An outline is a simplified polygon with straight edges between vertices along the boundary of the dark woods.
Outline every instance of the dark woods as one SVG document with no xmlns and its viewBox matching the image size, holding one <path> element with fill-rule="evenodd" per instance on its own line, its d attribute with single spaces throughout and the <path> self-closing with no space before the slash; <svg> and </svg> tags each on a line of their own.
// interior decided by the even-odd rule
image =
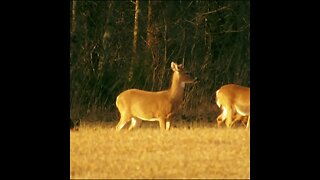
<svg viewBox="0 0 320 180">
<path fill-rule="evenodd" d="M 115 107 L 115 99 L 121 91 L 131 88 L 137 88 L 145 90 L 156 91 L 168 88 L 171 80 L 170 62 L 182 63 L 198 79 L 198 83 L 193 86 L 187 87 L 184 105 L 185 112 L 197 112 L 201 111 L 212 114 L 212 108 L 214 104 L 214 93 L 220 86 L 230 83 L 234 83 L 245 86 L 250 86 L 250 1 L 143 1 L 139 0 L 133 1 L 70 1 L 70 8 L 71 37 L 70 48 L 70 88 L 71 116 L 76 119 L 86 115 L 93 109 L 114 113 L 117 111 Z M 118 120 L 118 117 L 103 117 L 107 120 Z"/>
</svg>

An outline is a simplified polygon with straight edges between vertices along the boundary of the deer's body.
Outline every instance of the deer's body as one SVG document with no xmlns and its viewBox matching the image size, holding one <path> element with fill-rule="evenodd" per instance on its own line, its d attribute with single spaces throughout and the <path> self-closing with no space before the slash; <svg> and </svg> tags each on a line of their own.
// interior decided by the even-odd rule
<svg viewBox="0 0 320 180">
<path fill-rule="evenodd" d="M 233 84 L 223 85 L 219 90 L 216 91 L 216 102 L 218 106 L 218 107 L 222 108 L 222 112 L 217 118 L 218 127 L 223 121 L 227 120 L 226 121 L 226 123 L 227 127 L 231 127 L 235 120 L 240 120 L 239 116 L 247 116 L 247 128 L 249 127 L 250 121 L 250 88 Z"/>
<path fill-rule="evenodd" d="M 171 87 L 167 90 L 155 92 L 139 90 L 140 89 L 130 89 L 123 92 L 118 96 L 116 101 L 116 105 L 121 115 L 119 122 L 117 125 L 116 129 L 120 130 L 124 127 L 127 122 L 131 121 L 131 125 L 128 130 L 140 125 L 142 120 L 147 121 L 159 121 L 160 127 L 162 129 L 169 130 L 171 121 L 170 120 L 170 116 L 178 110 L 183 98 L 184 93 L 185 83 L 192 83 L 193 81 L 189 76 L 189 75 L 185 73 L 182 65 L 178 65 L 172 62 L 171 67 L 174 72 L 173 74 Z"/>
</svg>

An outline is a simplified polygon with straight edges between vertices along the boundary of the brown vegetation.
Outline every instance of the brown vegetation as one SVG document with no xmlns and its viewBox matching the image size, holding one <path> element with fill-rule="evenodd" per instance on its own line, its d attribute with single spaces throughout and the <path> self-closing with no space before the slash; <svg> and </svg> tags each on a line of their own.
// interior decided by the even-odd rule
<svg viewBox="0 0 320 180">
<path fill-rule="evenodd" d="M 165 131 L 161 132 L 158 127 L 158 123 L 149 122 L 142 125 L 142 128 L 131 131 L 116 132 L 114 127 L 117 123 L 82 123 L 79 131 L 70 131 L 70 178 L 219 178 L 250 178 L 250 131 L 243 128 L 229 129 L 225 128 L 219 129 L 215 128 L 210 124 L 197 125 L 191 125 L 187 123 L 180 123 L 170 131 Z"/>
</svg>

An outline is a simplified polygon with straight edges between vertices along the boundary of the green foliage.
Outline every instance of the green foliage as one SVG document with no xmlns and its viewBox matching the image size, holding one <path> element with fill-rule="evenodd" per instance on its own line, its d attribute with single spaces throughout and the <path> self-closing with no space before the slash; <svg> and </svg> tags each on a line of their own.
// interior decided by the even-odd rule
<svg viewBox="0 0 320 180">
<path fill-rule="evenodd" d="M 152 2 L 152 16 L 151 23 L 157 28 L 153 33 L 157 42 L 153 44 L 153 49 L 146 47 L 146 41 L 148 22 L 148 1 L 141 1 L 140 6 L 137 57 L 134 64 L 131 64 L 135 4 L 131 1 L 76 1 L 75 18 L 75 31 L 71 32 L 70 53 L 70 93 L 71 109 L 73 116 L 80 116 L 93 106 L 109 109 L 116 112 L 115 101 L 118 94 L 124 90 L 134 88 L 156 91 L 165 89 L 169 87 L 171 78 L 170 62 L 174 61 L 180 63 L 184 62 L 186 68 L 190 71 L 199 79 L 198 83 L 191 87 L 187 87 L 186 104 L 186 110 L 197 107 L 202 104 L 207 105 L 212 105 L 214 101 L 214 93 L 220 86 L 230 83 L 234 83 L 246 86 L 250 86 L 250 1 L 158 1 Z M 133 66 L 133 80 L 128 83 L 128 74 L 130 66 Z M 72 5 L 71 5 L 70 13 L 72 17 Z"/>
</svg>

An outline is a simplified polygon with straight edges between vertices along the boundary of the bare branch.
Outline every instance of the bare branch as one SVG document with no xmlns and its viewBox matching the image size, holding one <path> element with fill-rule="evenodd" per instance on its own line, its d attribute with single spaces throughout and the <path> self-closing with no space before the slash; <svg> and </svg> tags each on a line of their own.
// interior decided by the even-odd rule
<svg viewBox="0 0 320 180">
<path fill-rule="evenodd" d="M 191 20 L 189 21 L 194 21 L 195 19 L 200 17 L 206 15 L 218 12 L 219 11 L 225 10 L 226 9 L 230 9 L 230 7 L 229 6 L 225 6 L 223 7 L 222 7 L 218 9 L 204 13 L 202 13 L 195 17 Z"/>
<path fill-rule="evenodd" d="M 203 15 L 205 15 L 215 13 L 222 10 L 227 9 L 231 8 L 230 7 L 224 6 L 224 7 L 211 11 L 204 13 L 200 14 Z"/>
<path fill-rule="evenodd" d="M 221 33 L 232 33 L 241 32 L 248 28 L 249 26 L 249 24 L 248 24 L 245 26 L 238 29 L 240 30 L 226 30 Z"/>
</svg>

